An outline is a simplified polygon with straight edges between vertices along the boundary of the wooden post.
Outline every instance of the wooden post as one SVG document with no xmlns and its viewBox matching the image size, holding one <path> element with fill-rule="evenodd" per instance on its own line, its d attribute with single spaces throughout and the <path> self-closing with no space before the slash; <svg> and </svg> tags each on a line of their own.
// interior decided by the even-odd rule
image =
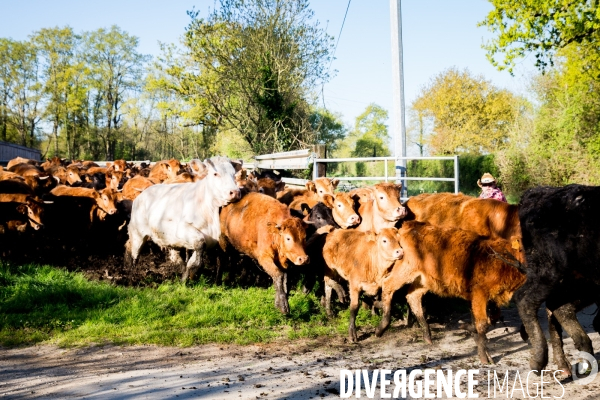
<svg viewBox="0 0 600 400">
<path fill-rule="evenodd" d="M 317 158 L 321 158 L 322 159 L 327 158 L 326 151 L 326 146 L 323 144 L 318 144 L 313 146 L 313 152 L 316 154 Z M 317 163 L 317 177 L 325 177 L 327 172 L 327 163 Z"/>
</svg>

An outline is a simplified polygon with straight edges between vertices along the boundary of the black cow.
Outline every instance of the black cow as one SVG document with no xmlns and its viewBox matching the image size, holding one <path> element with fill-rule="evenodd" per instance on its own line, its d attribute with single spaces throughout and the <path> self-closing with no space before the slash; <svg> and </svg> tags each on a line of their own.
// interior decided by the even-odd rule
<svg viewBox="0 0 600 400">
<path fill-rule="evenodd" d="M 600 283 L 600 192 L 600 187 L 577 185 L 569 185 L 561 188 L 539 187 L 528 190 L 523 196 L 519 208 L 519 215 L 527 264 L 527 281 L 514 295 L 520 315 L 532 345 L 530 364 L 531 369 L 540 371 L 546 366 L 548 359 L 547 344 L 537 317 L 537 310 L 544 301 L 552 314 L 551 325 L 554 317 L 573 339 L 576 347 L 580 350 L 593 354 L 591 341 L 575 317 L 578 300 L 590 295 L 577 284 L 584 278 L 593 289 Z M 567 375 L 571 375 L 570 366 L 563 355 L 556 361 Z M 552 343 L 562 350 L 562 341 L 557 333 L 551 330 Z"/>
</svg>

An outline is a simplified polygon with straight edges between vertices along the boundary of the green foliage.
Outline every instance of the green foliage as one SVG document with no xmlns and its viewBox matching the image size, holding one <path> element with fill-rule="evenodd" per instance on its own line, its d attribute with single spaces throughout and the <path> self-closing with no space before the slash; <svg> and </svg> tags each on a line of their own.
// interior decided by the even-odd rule
<svg viewBox="0 0 600 400">
<path fill-rule="evenodd" d="M 193 19 L 187 29 L 184 43 L 188 52 L 189 62 L 197 72 L 183 75 L 189 87 L 198 87 L 202 89 L 190 95 L 190 100 L 197 103 L 205 101 L 212 113 L 219 116 L 218 127 L 236 129 L 252 148 L 256 154 L 292 150 L 315 142 L 315 132 L 310 120 L 310 89 L 328 79 L 325 67 L 332 47 L 332 38 L 315 22 L 307 0 L 221 0 L 219 6 L 205 19 L 199 18 L 198 12 L 188 12 Z"/>
<path fill-rule="evenodd" d="M 348 134 L 340 143 L 333 156 L 342 158 L 353 157 L 385 157 L 391 154 L 387 144 L 389 141 L 388 129 L 386 123 L 388 116 L 388 111 L 373 103 L 367 106 L 364 112 L 356 117 L 355 124 L 353 128 Z M 340 173 L 343 176 L 383 176 L 384 172 L 384 167 L 382 162 L 373 162 L 367 163 L 361 162 L 343 163 L 331 166 L 334 174 Z"/>
<path fill-rule="evenodd" d="M 341 115 L 333 113 L 330 111 L 325 109 L 315 108 L 309 118 L 310 123 L 313 130 L 316 134 L 316 143 L 326 145 L 326 154 L 330 154 L 338 149 L 342 140 L 346 134 L 346 129 L 341 120 Z"/>
<path fill-rule="evenodd" d="M 468 70 L 460 71 L 455 68 L 451 68 L 436 76 L 421 91 L 418 98 L 412 103 L 413 130 L 418 130 L 418 140 L 412 140 L 422 148 L 426 146 L 431 154 L 486 153 L 497 151 L 505 145 L 510 126 L 522 111 L 523 101 L 508 91 L 497 88 L 482 76 L 473 76 Z M 426 127 L 425 119 L 430 120 L 431 131 L 427 133 L 427 138 L 425 141 L 423 131 Z"/>
<path fill-rule="evenodd" d="M 155 289 L 118 287 L 105 283 L 88 281 L 81 273 L 70 273 L 53 267 L 32 265 L 20 266 L 0 263 L 0 345 L 16 345 L 49 342 L 64 346 L 95 343 L 150 344 L 188 346 L 209 343 L 234 343 L 245 344 L 270 341 L 279 338 L 297 338 L 347 334 L 348 315 L 347 310 L 331 321 L 327 317 L 317 297 L 312 293 L 305 295 L 300 290 L 292 291 L 289 299 L 291 311 L 290 316 L 284 316 L 273 305 L 274 289 L 250 288 L 246 289 L 211 286 L 202 281 L 192 286 L 176 283 L 164 283 Z M 358 320 L 359 325 L 374 328 L 379 318 L 373 318 L 367 310 L 360 310 Z"/>
<path fill-rule="evenodd" d="M 479 25 L 486 27 L 498 36 L 483 46 L 487 51 L 488 58 L 498 69 L 508 69 L 511 74 L 519 59 L 533 53 L 536 59 L 536 66 L 543 71 L 554 65 L 554 58 L 560 50 L 572 45 L 591 49 L 598 56 L 598 42 L 600 38 L 600 8 L 596 0 L 576 0 L 572 1 L 560 0 L 490 0 L 494 8 Z M 499 55 L 505 56 L 502 60 L 496 60 Z"/>
</svg>

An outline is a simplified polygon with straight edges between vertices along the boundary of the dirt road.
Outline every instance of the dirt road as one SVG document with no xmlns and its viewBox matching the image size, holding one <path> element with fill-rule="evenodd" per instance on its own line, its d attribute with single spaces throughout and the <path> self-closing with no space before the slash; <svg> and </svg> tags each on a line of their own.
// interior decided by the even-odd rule
<svg viewBox="0 0 600 400">
<path fill-rule="evenodd" d="M 13 349 L 0 349 L 0 397 L 20 399 L 73 398 L 98 399 L 198 399 L 284 399 L 339 398 L 340 369 L 392 369 L 438 368 L 444 370 L 479 369 L 479 384 L 475 387 L 480 398 L 488 398 L 487 369 L 478 363 L 473 339 L 465 332 L 457 328 L 459 321 L 451 321 L 445 325 L 433 324 L 434 346 L 428 346 L 422 342 L 420 328 L 405 328 L 399 323 L 381 339 L 375 338 L 371 329 L 359 331 L 361 336 L 359 344 L 349 344 L 341 337 L 298 341 L 284 341 L 254 346 L 212 345 L 189 348 L 170 348 L 150 346 L 97 346 L 82 348 L 62 349 L 47 345 Z M 489 332 L 491 354 L 496 362 L 491 370 L 503 375 L 509 369 L 510 387 L 518 370 L 524 384 L 528 369 L 528 345 L 521 340 L 517 331 L 520 323 L 515 310 L 507 310 L 505 314 L 506 326 L 498 326 Z M 584 387 L 570 380 L 563 381 L 564 395 L 558 383 L 544 384 L 544 396 L 554 396 L 569 399 L 600 399 L 600 377 Z M 596 309 L 594 305 L 579 314 L 585 328 L 591 333 L 591 315 Z M 600 348 L 600 337 L 594 332 L 590 334 L 596 350 Z M 574 350 L 571 339 L 565 339 L 566 350 L 570 355 Z M 511 398 L 528 398 L 518 387 Z M 529 385 L 531 397 L 535 396 L 535 386 Z M 506 394 L 497 393 L 495 398 L 506 398 Z M 378 389 L 374 398 L 380 398 Z"/>
</svg>

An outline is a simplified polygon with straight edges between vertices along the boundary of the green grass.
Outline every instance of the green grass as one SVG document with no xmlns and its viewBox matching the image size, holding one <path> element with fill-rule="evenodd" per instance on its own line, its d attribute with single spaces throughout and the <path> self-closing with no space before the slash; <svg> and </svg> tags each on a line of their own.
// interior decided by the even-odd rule
<svg viewBox="0 0 600 400">
<path fill-rule="evenodd" d="M 257 288 L 243 289 L 209 285 L 202 281 L 190 286 L 179 283 L 165 283 L 156 288 L 129 288 L 88 280 L 83 275 L 48 266 L 28 265 L 18 266 L 0 262 L 0 345 L 7 346 L 40 343 L 52 343 L 62 346 L 76 346 L 94 343 L 145 344 L 188 346 L 210 343 L 231 343 L 246 344 L 269 341 L 282 338 L 296 339 L 329 335 L 347 335 L 348 311 L 341 311 L 336 318 L 329 320 L 314 293 L 305 295 L 296 289 L 289 297 L 291 312 L 289 316 L 282 315 L 274 306 L 274 290 Z M 357 319 L 357 326 L 376 326 L 380 317 L 372 317 L 369 312 L 361 309 Z"/>
</svg>

